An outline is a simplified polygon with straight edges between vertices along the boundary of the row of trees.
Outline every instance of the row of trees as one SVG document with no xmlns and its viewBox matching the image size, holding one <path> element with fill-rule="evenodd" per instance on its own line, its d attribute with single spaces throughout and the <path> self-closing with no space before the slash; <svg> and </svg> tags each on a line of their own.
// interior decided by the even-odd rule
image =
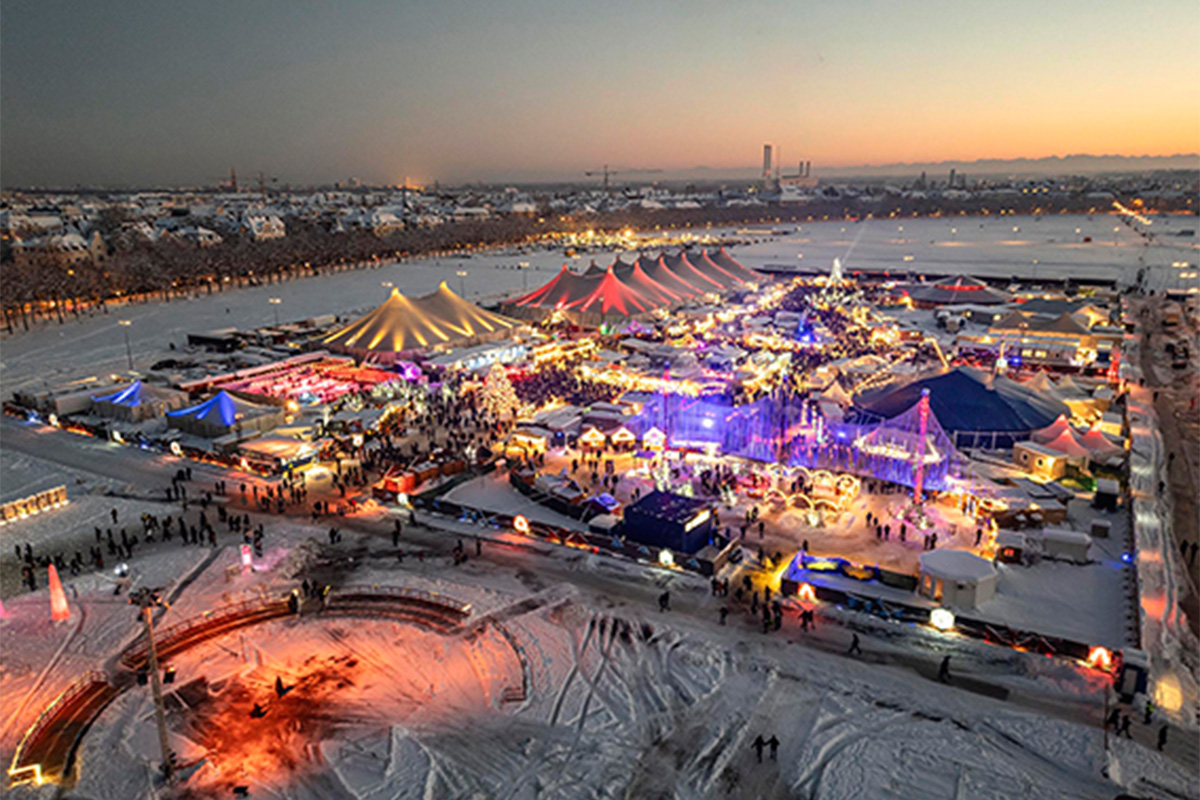
<svg viewBox="0 0 1200 800">
<path fill-rule="evenodd" d="M 141 302 L 200 292 L 211 292 L 365 266 L 396 257 L 467 251 L 499 245 L 532 242 L 547 234 L 592 229 L 613 231 L 628 227 L 640 230 L 732 225 L 790 223 L 855 215 L 997 213 L 982 200 L 960 200 L 951 207 L 928 199 L 853 200 L 829 198 L 800 205 L 659 210 L 631 209 L 585 217 L 519 215 L 401 230 L 380 237 L 369 231 L 330 232 L 318 221 L 289 219 L 287 237 L 260 241 L 236 234 L 209 248 L 168 240 L 149 242 L 118 234 L 118 220 L 102 218 L 97 227 L 110 243 L 111 252 L 104 260 L 59 268 L 6 262 L 0 266 L 3 283 L 3 324 L 9 332 L 42 316 L 64 320 L 68 315 L 104 311 L 110 302 Z M 1087 212 L 1086 202 L 1080 197 L 1055 205 L 1019 197 L 1007 204 L 1019 213 Z"/>
</svg>

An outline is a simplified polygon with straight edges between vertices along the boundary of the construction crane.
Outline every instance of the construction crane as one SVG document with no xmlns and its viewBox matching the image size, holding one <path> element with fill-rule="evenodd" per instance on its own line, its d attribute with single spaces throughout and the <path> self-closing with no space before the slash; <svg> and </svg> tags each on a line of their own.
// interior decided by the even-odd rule
<svg viewBox="0 0 1200 800">
<path fill-rule="evenodd" d="M 589 176 L 603 175 L 603 186 L 605 193 L 608 193 L 610 188 L 610 176 L 636 174 L 646 174 L 661 173 L 662 169 L 639 169 L 611 170 L 606 163 L 601 169 L 585 171 L 585 176 Z"/>
<path fill-rule="evenodd" d="M 261 196 L 264 203 L 267 201 L 266 176 L 261 170 L 258 174 L 258 185 Z M 278 183 L 278 177 L 270 177 L 270 183 L 274 185 Z"/>
</svg>

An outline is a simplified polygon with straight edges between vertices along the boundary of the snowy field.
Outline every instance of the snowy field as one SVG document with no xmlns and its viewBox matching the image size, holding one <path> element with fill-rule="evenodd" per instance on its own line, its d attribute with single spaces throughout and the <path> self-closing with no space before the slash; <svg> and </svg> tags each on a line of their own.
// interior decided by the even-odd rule
<svg viewBox="0 0 1200 800">
<path fill-rule="evenodd" d="M 738 249 L 734 255 L 749 267 L 776 266 L 826 270 L 837 256 L 847 269 L 891 270 L 1002 277 L 1048 278 L 1085 277 L 1108 280 L 1132 280 L 1139 266 L 1162 268 L 1162 279 L 1173 260 L 1196 260 L 1196 217 L 1159 217 L 1150 228 L 1157 241 L 1147 248 L 1145 240 L 1117 217 L 1106 215 L 1085 216 L 1067 215 L 1040 217 L 955 217 L 908 219 L 876 219 L 857 223 L 829 222 L 772 226 L 776 230 L 799 229 L 782 238 Z M 1181 229 L 1194 231 L 1191 236 L 1175 236 Z"/>
<path fill-rule="evenodd" d="M 456 570 L 449 562 L 450 541 L 481 531 L 445 521 L 445 531 L 411 531 L 405 547 L 429 549 L 430 557 L 398 564 L 387 540 L 389 519 L 350 522 L 337 581 L 435 589 L 474 603 L 473 618 L 496 613 L 525 653 L 532 691 L 521 703 L 499 702 L 497 690 L 512 683 L 515 662 L 491 632 L 469 642 L 380 621 L 361 626 L 322 617 L 231 633 L 179 658 L 180 690 L 202 676 L 218 688 L 172 701 L 171 722 L 181 753 L 210 755 L 195 777 L 194 797 L 228 797 L 229 779 L 245 780 L 256 796 L 285 798 L 532 797 L 1113 798 L 1123 786 L 1142 796 L 1200 797 L 1194 758 L 1165 757 L 1144 746 L 1154 730 L 1136 723 L 1137 743 L 1115 739 L 1106 780 L 1097 687 L 1071 665 L 978 643 L 896 628 L 823 609 L 817 633 L 801 635 L 791 608 L 781 633 L 765 636 L 737 610 L 725 628 L 715 623 L 721 602 L 697 579 L 549 546 L 519 549 L 489 542 L 483 556 Z M 467 295 L 537 286 L 559 268 L 560 253 L 407 263 L 178 302 L 142 305 L 9 338 L 1 345 L 3 390 L 124 369 L 126 329 L 136 361 L 145 367 L 190 331 L 271 324 L 278 296 L 281 320 L 360 310 L 382 301 L 387 280 L 411 294 L 427 292 L 465 268 Z M 803 224 L 799 232 L 732 251 L 749 266 L 789 263 L 826 267 L 835 255 L 853 266 L 952 270 L 1009 276 L 1037 258 L 1041 269 L 1110 277 L 1136 269 L 1141 257 L 1167 274 L 1169 261 L 1196 257 L 1175 243 L 1148 248 L 1112 217 Z M 73 618 L 51 626 L 43 572 L 37 593 L 4 594 L 9 618 L 0 623 L 0 759 L 6 762 L 31 719 L 77 675 L 104 666 L 137 632 L 134 616 L 108 570 L 65 578 Z M 39 549 L 86 547 L 115 506 L 122 524 L 137 528 L 141 511 L 163 512 L 162 502 L 102 496 L 109 489 L 148 496 L 162 489 L 169 459 L 48 430 L 38 456 L 2 450 L 0 482 L 5 498 L 65 482 L 72 502 L 63 509 L 0 529 L 0 560 L 11 564 L 13 543 L 33 539 Z M 261 574 L 229 580 L 239 538 L 225 533 L 218 549 L 159 543 L 140 547 L 130 565 L 132 585 L 165 587 L 172 604 L 163 624 L 298 583 L 295 565 L 329 527 L 270 517 Z M 75 797 L 152 798 L 148 765 L 155 743 L 147 691 L 134 688 L 108 708 L 84 738 Z M 310 705 L 298 731 L 263 726 L 259 762 L 227 749 L 213 730 L 227 716 L 244 724 L 244 706 L 272 686 L 276 674 L 299 686 L 286 702 Z M 942 653 L 953 654 L 964 681 L 948 688 L 932 679 Z M 750 743 L 759 735 L 780 739 L 778 757 L 758 763 Z M 970 689 L 970 680 L 1012 690 L 1007 703 Z M 864 657 L 848 659 L 849 626 L 863 634 Z M 674 611 L 653 612 L 655 596 L 669 588 Z M 1093 611 L 1109 620 L 1120 605 L 1108 595 Z M 1087 246 L 1066 241 L 1090 224 L 1098 228 Z M 510 269 L 523 259 L 538 269 Z"/>
<path fill-rule="evenodd" d="M 322 277 L 177 301 L 132 306 L 64 325 L 54 323 L 6 338 L 0 348 L 0 375 L 5 393 L 24 387 L 126 370 L 126 332 L 136 365 L 145 367 L 166 355 L 168 342 L 183 346 L 187 334 L 232 326 L 247 329 L 274 324 L 276 311 L 283 322 L 331 313 L 347 316 L 372 308 L 386 299 L 388 282 L 410 296 L 430 293 L 443 281 L 472 299 L 491 298 L 535 288 L 551 278 L 566 259 L 558 249 L 526 253 L 503 250 L 470 258 L 422 259 Z M 1084 276 L 1131 279 L 1142 262 L 1156 269 L 1162 286 L 1175 279 L 1168 264 L 1178 260 L 1196 261 L 1197 238 L 1168 235 L 1184 227 L 1196 228 L 1195 218 L 1161 218 L 1153 230 L 1163 233 L 1151 248 L 1115 216 L 1093 216 L 955 218 L 803 223 L 788 236 L 772 237 L 768 226 L 758 226 L 762 241 L 731 249 L 732 254 L 749 266 L 784 265 L 827 270 L 836 256 L 848 267 L 1005 276 L 1034 274 L 1047 277 Z M 611 263 L 612 254 L 600 253 L 571 262 L 581 270 L 593 256 L 601 264 Z M 130 319 L 130 327 L 118 326 L 117 319 Z"/>
<path fill-rule="evenodd" d="M 249 785 L 255 796 L 286 798 L 512 797 L 1110 798 L 1119 788 L 1103 777 L 1102 733 L 1081 721 L 1100 713 L 1096 707 L 1053 718 L 937 682 L 888 660 L 895 647 L 864 633 L 864 659 L 841 656 L 848 633 L 828 623 L 804 647 L 790 618 L 783 633 L 766 637 L 735 616 L 724 629 L 695 616 L 713 603 L 701 581 L 673 577 L 668 585 L 680 609 L 662 615 L 637 598 L 663 587 L 662 571 L 615 564 L 605 568 L 626 587 L 606 596 L 555 577 L 593 560 L 558 550 L 534 575 L 506 568 L 504 559 L 476 561 L 464 572 L 450 572 L 442 558 L 401 568 L 368 556 L 347 577 L 351 583 L 403 585 L 440 591 L 474 603 L 473 618 L 500 618 L 524 656 L 525 664 L 492 623 L 471 634 L 440 635 L 397 623 L 314 616 L 275 622 L 220 637 L 171 660 L 179 675 L 168 701 L 172 742 L 186 761 L 207 758 L 188 781 L 189 797 L 226 797 L 234 782 Z M 10 700 L 2 717 L 5 758 L 32 711 L 81 670 L 98 667 L 137 631 L 128 607 L 92 577 L 68 581 L 75 618 L 61 627 L 48 627 L 44 590 L 11 603 L 0 688 Z M 138 563 L 135 585 L 166 585 L 176 598 L 164 624 L 271 589 L 286 587 L 313 548 L 296 546 L 316 531 L 299 522 L 271 526 L 268 571 L 229 583 L 223 573 L 237 549 L 159 548 Z M 150 798 L 149 769 L 156 747 L 149 691 L 134 687 L 108 708 L 83 740 L 76 797 Z M 1178 763 L 1122 739 L 1112 744 L 1126 784 L 1145 790 L 1147 779 L 1180 797 L 1197 797 L 1197 780 Z M 758 763 L 751 742 L 759 735 L 780 740 L 778 755 Z M 522 702 L 503 702 L 500 691 L 519 682 L 526 669 L 532 690 Z M 1046 670 L 1044 658 L 1006 653 L 1029 662 L 1025 670 Z M 281 700 L 274 697 L 275 676 L 294 689 Z M 247 717 L 255 701 L 268 707 L 262 721 Z M 1057 667 L 1059 680 L 1079 682 L 1078 674 Z M 962 669 L 974 669 L 972 655 L 955 655 Z M 1086 681 L 1063 695 L 1086 698 Z M 965 643 L 979 652 L 997 654 L 995 647 Z"/>
</svg>

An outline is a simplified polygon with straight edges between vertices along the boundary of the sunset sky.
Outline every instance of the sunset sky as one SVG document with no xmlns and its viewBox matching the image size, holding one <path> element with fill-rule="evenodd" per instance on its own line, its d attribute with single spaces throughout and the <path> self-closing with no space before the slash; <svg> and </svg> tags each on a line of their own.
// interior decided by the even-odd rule
<svg viewBox="0 0 1200 800">
<path fill-rule="evenodd" d="M 820 169 L 866 164 L 1090 154 L 1165 155 L 1200 151 L 1197 55 L 1198 14 L 1194 0 L 1150 3 L 1032 2 L 571 2 L 214 2 L 5 0 L 0 21 L 0 149 L 4 185 L 145 184 L 215 183 L 234 165 L 247 178 L 261 170 L 283 182 L 479 180 L 569 179 L 602 164 L 669 169 L 756 167 L 764 141 L 774 143 L 789 166 L 803 157 Z"/>
</svg>

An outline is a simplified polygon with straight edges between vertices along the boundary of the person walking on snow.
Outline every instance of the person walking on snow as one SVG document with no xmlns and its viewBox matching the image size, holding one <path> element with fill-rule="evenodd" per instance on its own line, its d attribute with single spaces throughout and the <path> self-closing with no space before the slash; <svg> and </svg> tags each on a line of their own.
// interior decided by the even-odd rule
<svg viewBox="0 0 1200 800">
<path fill-rule="evenodd" d="M 1126 714 L 1122 714 L 1120 725 L 1116 733 L 1117 736 L 1124 735 L 1128 738 L 1133 739 L 1130 731 L 1131 719 L 1130 715 Z"/>
<path fill-rule="evenodd" d="M 1161 727 L 1158 733 L 1157 742 L 1157 749 L 1160 753 L 1163 751 L 1167 742 L 1168 731 L 1168 727 L 1165 723 Z"/>
<path fill-rule="evenodd" d="M 938 675 L 938 681 L 944 683 L 950 683 L 951 679 L 949 667 L 950 661 L 950 656 L 946 655 L 943 659 L 939 668 Z"/>
<path fill-rule="evenodd" d="M 755 749 L 758 763 L 762 763 L 763 750 L 766 745 L 766 743 L 760 733 L 751 745 Z"/>
<path fill-rule="evenodd" d="M 777 753 L 780 742 L 775 735 L 773 735 L 767 742 L 770 749 L 770 757 L 772 761 L 777 760 Z"/>
<path fill-rule="evenodd" d="M 658 601 L 660 612 L 670 611 L 670 594 L 668 590 L 659 596 Z"/>
<path fill-rule="evenodd" d="M 860 645 L 860 640 L 858 634 L 855 632 L 852 636 L 852 642 L 846 654 L 853 654 L 862 655 L 863 652 Z"/>
</svg>

